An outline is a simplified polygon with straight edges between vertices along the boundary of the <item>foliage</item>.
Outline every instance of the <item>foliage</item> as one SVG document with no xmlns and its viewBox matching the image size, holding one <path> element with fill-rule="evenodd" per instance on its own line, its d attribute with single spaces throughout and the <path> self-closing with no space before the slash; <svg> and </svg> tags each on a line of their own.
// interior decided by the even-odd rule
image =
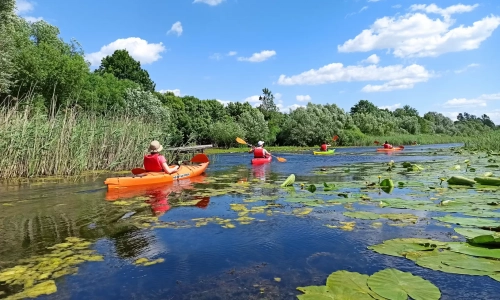
<svg viewBox="0 0 500 300">
<path fill-rule="evenodd" d="M 95 72 L 101 75 L 108 73 L 112 74 L 119 79 L 127 79 L 137 83 L 142 86 L 143 89 L 147 91 L 154 92 L 155 90 L 155 83 L 151 80 L 147 71 L 141 68 L 141 63 L 133 59 L 130 55 L 127 50 L 116 50 L 113 54 L 102 59 L 100 66 Z"/>
<path fill-rule="evenodd" d="M 15 17 L 14 13 L 15 7 L 15 0 L 2 0 L 0 3 L 0 95 L 7 94 L 10 90 L 11 82 L 14 71 L 14 66 L 13 61 L 14 51 L 13 38 Z"/>
</svg>

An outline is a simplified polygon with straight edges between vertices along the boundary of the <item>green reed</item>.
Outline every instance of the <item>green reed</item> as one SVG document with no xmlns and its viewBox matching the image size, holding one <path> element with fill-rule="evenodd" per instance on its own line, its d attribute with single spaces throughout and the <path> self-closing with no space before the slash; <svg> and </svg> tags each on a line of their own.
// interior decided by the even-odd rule
<svg viewBox="0 0 500 300">
<path fill-rule="evenodd" d="M 22 109 L 16 107 L 8 108 L 4 107 L 0 108 L 0 178 L 29 177 L 48 175 L 76 175 L 84 171 L 101 170 L 108 170 L 112 171 L 128 169 L 142 166 L 142 158 L 151 140 L 158 139 L 166 147 L 166 135 L 164 129 L 141 118 L 124 115 L 99 115 L 79 112 L 75 109 L 66 109 L 55 112 L 50 115 L 44 112 L 36 112 L 28 104 Z"/>
</svg>

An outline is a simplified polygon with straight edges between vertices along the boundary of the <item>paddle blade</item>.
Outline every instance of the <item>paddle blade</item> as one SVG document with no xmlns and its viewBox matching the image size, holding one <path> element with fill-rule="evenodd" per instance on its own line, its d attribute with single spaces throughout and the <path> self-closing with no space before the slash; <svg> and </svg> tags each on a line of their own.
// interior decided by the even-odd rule
<svg viewBox="0 0 500 300">
<path fill-rule="evenodd" d="M 379 144 L 381 142 L 378 141 L 374 141 L 375 144 Z"/>
<path fill-rule="evenodd" d="M 237 136 L 236 141 L 240 144 L 246 144 L 244 145 L 248 144 L 242 139 L 238 137 Z"/>
<path fill-rule="evenodd" d="M 402 145 L 398 146 L 402 149 L 404 149 L 404 146 Z"/>
<path fill-rule="evenodd" d="M 190 161 L 194 163 L 204 163 L 209 162 L 209 159 L 207 155 L 201 153 L 196 155 L 190 160 Z"/>
<path fill-rule="evenodd" d="M 279 162 L 286 162 L 286 159 L 281 157 L 276 157 Z"/>
<path fill-rule="evenodd" d="M 137 175 L 146 173 L 146 171 L 144 169 L 140 168 L 135 168 L 131 170 L 131 171 L 133 175 Z"/>
<path fill-rule="evenodd" d="M 338 140 L 339 137 L 336 135 L 335 135 L 332 140 L 334 141 Z"/>
</svg>

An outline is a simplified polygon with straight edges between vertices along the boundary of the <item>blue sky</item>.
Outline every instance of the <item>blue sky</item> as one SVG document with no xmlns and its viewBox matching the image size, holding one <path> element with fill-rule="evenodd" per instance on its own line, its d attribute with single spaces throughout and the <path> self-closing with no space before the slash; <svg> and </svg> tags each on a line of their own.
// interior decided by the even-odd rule
<svg viewBox="0 0 500 300">
<path fill-rule="evenodd" d="M 117 49 L 127 49 L 133 57 L 140 61 L 157 85 L 157 90 L 172 90 L 181 95 L 192 95 L 202 99 L 217 99 L 221 101 L 248 101 L 255 105 L 263 87 L 267 87 L 274 93 L 281 110 L 286 111 L 311 102 L 321 104 L 334 103 L 347 111 L 361 98 L 369 100 L 378 106 L 393 109 L 408 104 L 418 109 L 422 116 L 427 111 L 441 112 L 454 119 L 457 113 L 465 111 L 478 115 L 487 113 L 496 123 L 500 123 L 500 61 L 498 51 L 500 44 L 500 0 L 471 1 L 341 0 L 292 1 L 288 0 L 189 0 L 138 1 L 77 1 L 49 0 L 41 1 L 17 0 L 18 14 L 29 20 L 42 19 L 60 28 L 63 39 L 76 38 L 83 46 L 88 60 L 97 68 L 101 58 Z"/>
</svg>

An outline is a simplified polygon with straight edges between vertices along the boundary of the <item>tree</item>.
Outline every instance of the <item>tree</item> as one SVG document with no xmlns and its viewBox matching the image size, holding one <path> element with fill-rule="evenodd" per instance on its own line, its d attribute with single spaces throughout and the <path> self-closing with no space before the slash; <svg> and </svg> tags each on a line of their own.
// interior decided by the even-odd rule
<svg viewBox="0 0 500 300">
<path fill-rule="evenodd" d="M 73 40 L 68 44 L 58 37 L 60 29 L 43 21 L 29 23 L 23 19 L 19 19 L 14 25 L 15 29 L 14 42 L 16 50 L 14 60 L 16 66 L 13 78 L 15 82 L 12 88 L 19 98 L 36 95 L 41 95 L 45 100 L 45 106 L 50 106 L 53 102 L 57 105 L 74 103 L 80 93 L 89 72 L 89 67 L 83 56 L 83 51 L 78 43 Z"/>
<path fill-rule="evenodd" d="M 269 134 L 269 130 L 268 125 L 264 118 L 264 116 L 259 110 L 253 109 L 242 114 L 238 122 L 241 126 L 245 133 L 245 137 L 247 138 L 250 143 L 254 144 L 260 140 L 266 141 Z"/>
<path fill-rule="evenodd" d="M 379 109 L 374 104 L 367 100 L 360 100 L 359 102 L 352 107 L 350 111 L 351 115 L 358 113 L 362 113 L 369 114 L 377 112 Z"/>
<path fill-rule="evenodd" d="M 274 95 L 269 89 L 265 88 L 262 90 L 263 96 L 259 96 L 259 100 L 262 101 L 261 106 L 260 104 L 259 108 L 264 115 L 266 119 L 266 121 L 269 120 L 272 115 L 273 112 L 279 112 L 279 108 L 275 105 L 274 100 Z"/>
<path fill-rule="evenodd" d="M 14 57 L 14 47 L 13 42 L 14 22 L 17 21 L 14 11 L 15 9 L 15 0 L 2 0 L 0 3 L 0 94 L 6 94 L 10 91 L 10 87 L 12 83 L 12 79 L 14 72 L 14 65 L 13 61 Z"/>
<path fill-rule="evenodd" d="M 149 73 L 145 70 L 141 68 L 141 64 L 130 56 L 127 50 L 116 50 L 111 56 L 107 56 L 102 59 L 100 67 L 94 71 L 99 74 L 112 73 L 117 79 L 127 79 L 137 83 L 146 91 L 154 92 L 156 86 L 154 82 L 150 79 Z"/>
<path fill-rule="evenodd" d="M 406 105 L 402 107 L 404 108 L 398 108 L 393 112 L 394 116 L 399 117 L 407 116 L 410 117 L 419 117 L 418 111 L 414 108 L 408 105 Z"/>
<path fill-rule="evenodd" d="M 481 120 L 483 124 L 491 128 L 495 128 L 496 127 L 495 123 L 491 120 L 489 116 L 485 114 L 484 113 L 481 117 Z"/>
</svg>

